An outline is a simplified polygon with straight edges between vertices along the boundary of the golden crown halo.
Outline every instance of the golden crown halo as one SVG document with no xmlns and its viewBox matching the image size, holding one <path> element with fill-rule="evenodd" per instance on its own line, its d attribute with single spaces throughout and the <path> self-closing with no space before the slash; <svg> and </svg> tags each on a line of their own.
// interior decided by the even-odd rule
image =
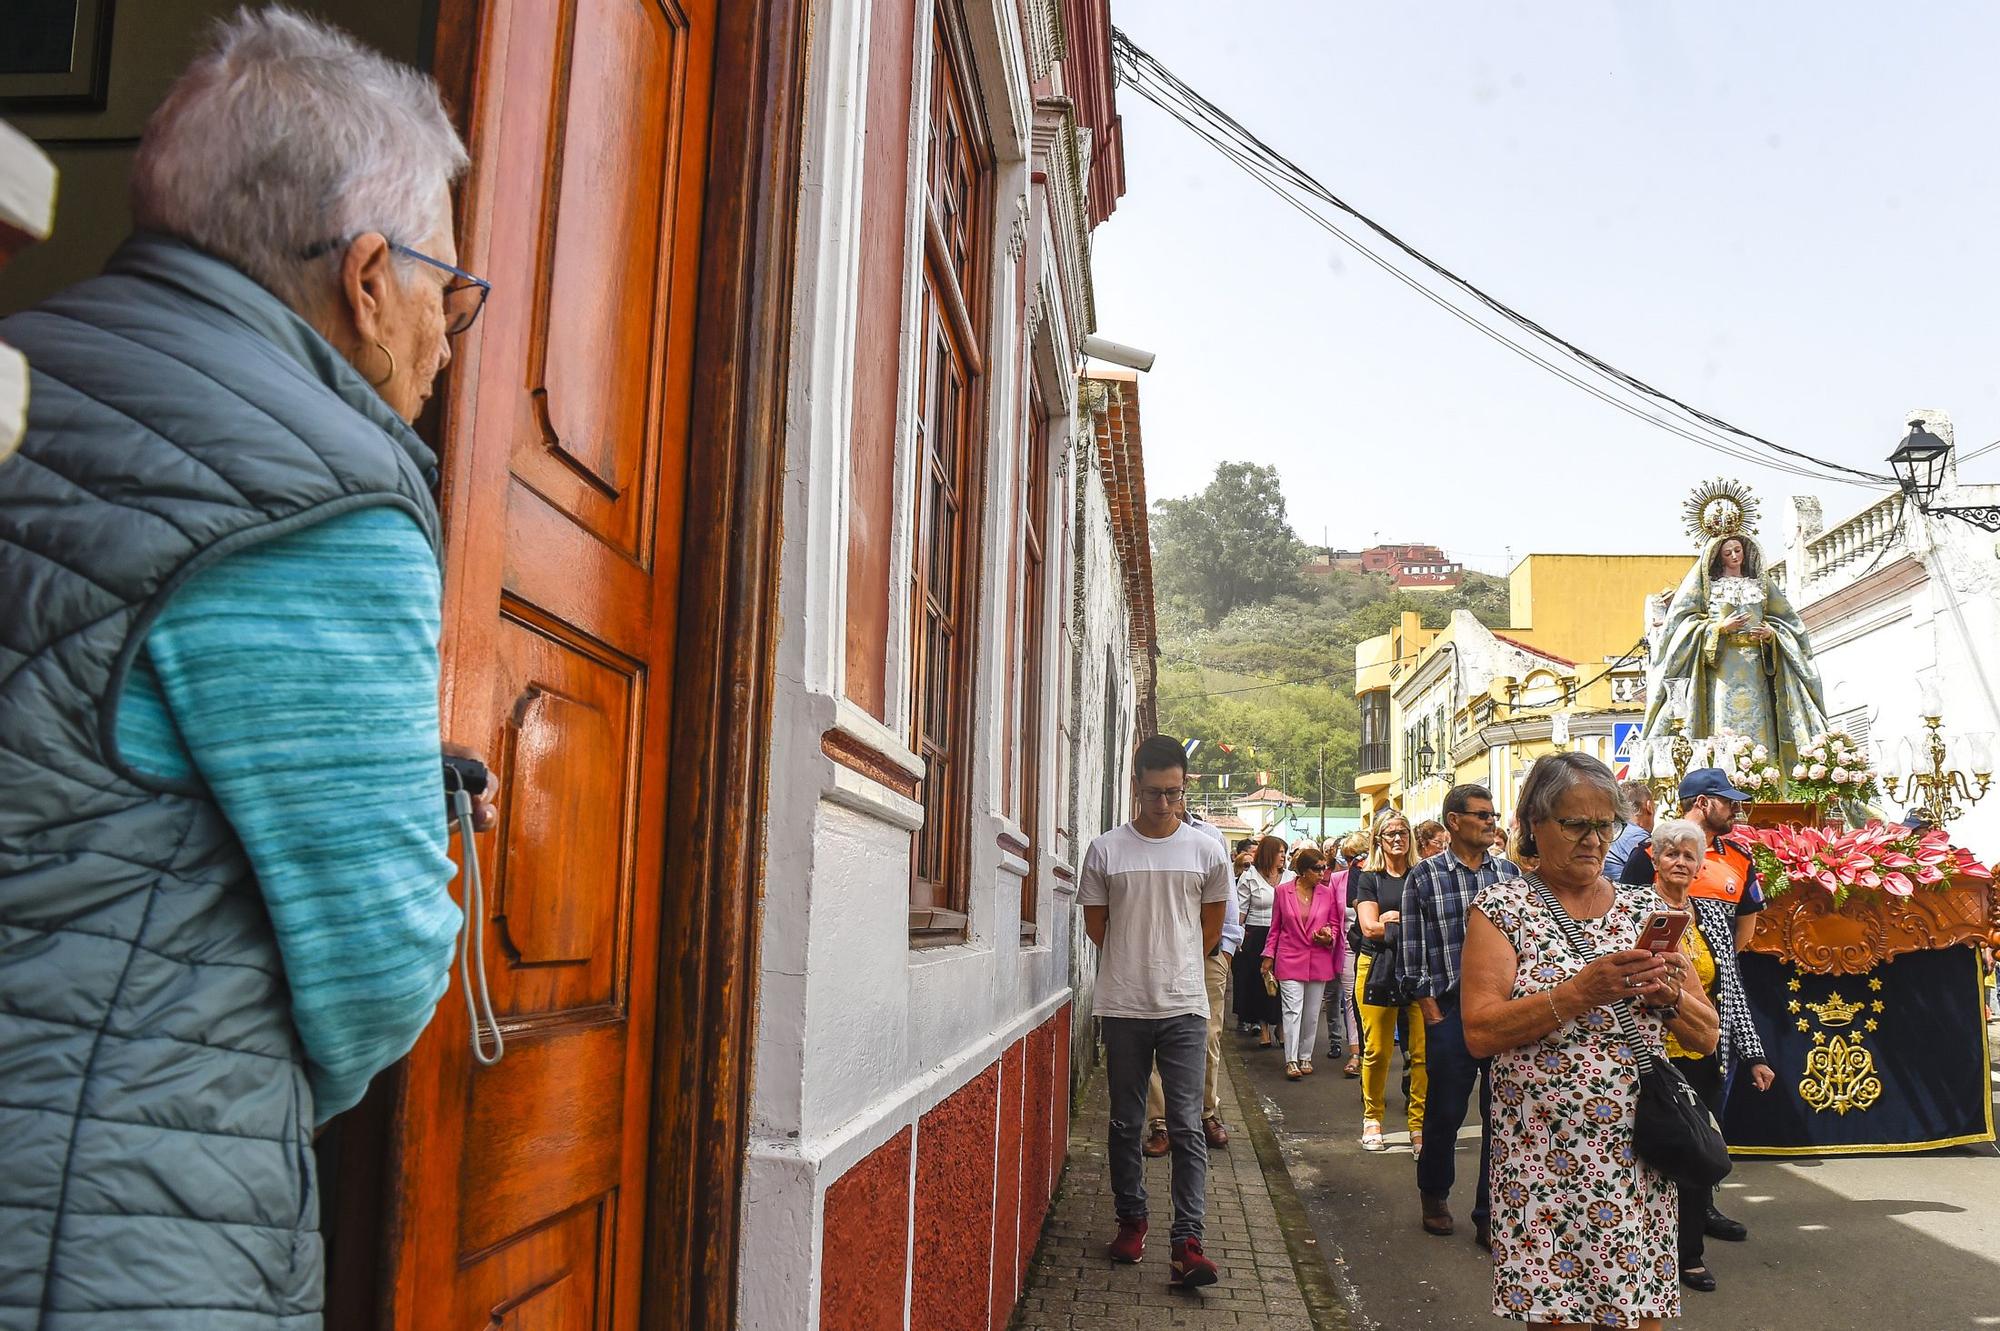
<svg viewBox="0 0 2000 1331">
<path fill-rule="evenodd" d="M 1746 485 L 1737 481 L 1718 478 L 1704 483 L 1695 489 L 1683 506 L 1684 520 L 1688 533 L 1698 540 L 1745 534 L 1755 527 L 1761 503 Z"/>
<path fill-rule="evenodd" d="M 1848 1025 L 1864 1008 L 1864 1004 L 1845 1001 L 1837 992 L 1830 994 L 1825 1002 L 1806 1004 L 1807 1008 L 1815 1014 L 1824 1026 L 1835 1027 Z"/>
</svg>

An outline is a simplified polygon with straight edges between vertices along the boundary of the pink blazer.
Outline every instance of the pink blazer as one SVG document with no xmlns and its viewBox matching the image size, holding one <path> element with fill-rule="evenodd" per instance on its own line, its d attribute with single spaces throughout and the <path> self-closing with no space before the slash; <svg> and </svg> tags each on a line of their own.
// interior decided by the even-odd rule
<svg viewBox="0 0 2000 1331">
<path fill-rule="evenodd" d="M 1346 874 L 1341 872 L 1322 882 L 1314 892 L 1310 914 L 1301 913 L 1294 875 L 1286 875 L 1275 891 L 1272 922 L 1263 955 L 1274 959 L 1273 974 L 1279 980 L 1330 981 L 1341 973 L 1346 945 L 1344 934 Z M 1329 925 L 1334 933 L 1330 946 L 1310 942 L 1312 934 Z"/>
</svg>

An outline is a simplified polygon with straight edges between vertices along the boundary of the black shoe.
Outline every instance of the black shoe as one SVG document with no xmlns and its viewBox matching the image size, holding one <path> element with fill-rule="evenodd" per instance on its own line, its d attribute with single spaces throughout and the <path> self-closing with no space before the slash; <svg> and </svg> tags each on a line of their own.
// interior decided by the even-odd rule
<svg viewBox="0 0 2000 1331">
<path fill-rule="evenodd" d="M 1704 1225 L 1704 1231 L 1707 1236 L 1721 1240 L 1735 1242 L 1744 1241 L 1747 1237 L 1747 1228 L 1740 1222 L 1726 1216 L 1711 1205 L 1707 1210 Z"/>
<path fill-rule="evenodd" d="M 1706 1293 L 1716 1291 L 1717 1283 L 1713 1273 L 1704 1267 L 1682 1267 L 1680 1271 L 1680 1279 L 1685 1286 L 1696 1291 Z"/>
<path fill-rule="evenodd" d="M 1483 1219 L 1476 1219 L 1474 1223 L 1474 1243 L 1484 1250 L 1490 1252 L 1491 1248 L 1490 1223 Z"/>
</svg>

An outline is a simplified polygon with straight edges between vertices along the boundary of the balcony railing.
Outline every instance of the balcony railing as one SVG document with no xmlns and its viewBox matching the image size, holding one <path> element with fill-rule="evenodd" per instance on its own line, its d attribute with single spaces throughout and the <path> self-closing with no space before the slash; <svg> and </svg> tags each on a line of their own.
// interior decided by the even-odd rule
<svg viewBox="0 0 2000 1331">
<path fill-rule="evenodd" d="M 1901 517 L 1902 495 L 1892 494 L 1807 543 L 1805 550 L 1804 587 L 1809 599 L 1833 592 L 1839 584 L 1859 578 L 1886 557 L 1889 547 L 1904 545 Z"/>
<path fill-rule="evenodd" d="M 1388 771 L 1391 765 L 1390 745 L 1386 743 L 1360 745 L 1357 770 L 1362 773 L 1372 773 Z"/>
</svg>

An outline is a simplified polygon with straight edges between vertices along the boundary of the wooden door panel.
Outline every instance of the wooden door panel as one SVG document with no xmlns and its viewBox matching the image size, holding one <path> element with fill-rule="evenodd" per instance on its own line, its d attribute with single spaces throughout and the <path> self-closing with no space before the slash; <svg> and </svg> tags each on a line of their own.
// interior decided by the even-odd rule
<svg viewBox="0 0 2000 1331">
<path fill-rule="evenodd" d="M 602 1292 L 607 1284 L 605 1235 L 610 1207 L 592 1204 L 533 1235 L 477 1269 L 469 1291 L 471 1314 L 456 1324 L 468 1331 L 590 1331 L 604 1324 Z"/>
<path fill-rule="evenodd" d="M 468 115 L 473 163 L 461 209 L 462 255 L 494 288 L 451 384 L 445 441 L 447 599 L 444 710 L 449 738 L 481 747 L 499 781 L 503 824 L 480 841 L 486 876 L 484 962 L 507 1052 L 491 1067 L 473 1061 L 463 1003 L 453 996 L 411 1056 L 396 1138 L 401 1164 L 390 1205 L 393 1328 L 620 1331 L 637 1325 L 651 1120 L 668 766 L 704 162 L 717 0 L 476 0 L 476 59 Z"/>
<path fill-rule="evenodd" d="M 520 602 L 541 608 L 547 615 L 602 644 L 607 651 L 642 660 L 655 627 L 647 611 L 654 597 L 658 569 L 648 569 L 610 548 L 548 500 L 517 482 L 507 496 L 505 526 L 509 539 L 499 557 L 503 586 Z"/>
<path fill-rule="evenodd" d="M 663 0 L 577 0 L 561 48 L 534 54 L 549 61 L 526 76 L 549 87 L 549 159 L 541 172 L 541 232 L 544 247 L 527 393 L 536 429 L 516 433 L 516 475 L 610 546 L 643 565 L 651 565 L 656 401 L 666 340 L 656 320 L 672 270 L 671 184 L 681 139 L 688 45 L 686 16 Z"/>
<path fill-rule="evenodd" d="M 493 1250 L 588 1202 L 613 1203 L 620 1175 L 619 1149 L 622 1126 L 624 1028 L 608 1021 L 555 1039 L 522 1039 L 504 1060 L 514 1065 L 506 1078 L 491 1076 L 477 1080 L 467 1110 L 468 1135 L 479 1147 L 464 1158 L 457 1188 L 461 1218 L 460 1257 L 491 1262 Z"/>
<path fill-rule="evenodd" d="M 637 832 L 630 780 L 641 739 L 638 723 L 645 672 L 567 631 L 566 626 L 510 599 L 500 638 L 496 698 L 507 718 L 499 774 L 505 799 L 489 885 L 499 953 L 502 968 L 492 974 L 494 1006 L 504 1017 L 566 1020 L 584 1008 L 615 1015 L 627 1006 L 621 941 L 628 935 L 634 892 L 630 871 Z"/>
</svg>

